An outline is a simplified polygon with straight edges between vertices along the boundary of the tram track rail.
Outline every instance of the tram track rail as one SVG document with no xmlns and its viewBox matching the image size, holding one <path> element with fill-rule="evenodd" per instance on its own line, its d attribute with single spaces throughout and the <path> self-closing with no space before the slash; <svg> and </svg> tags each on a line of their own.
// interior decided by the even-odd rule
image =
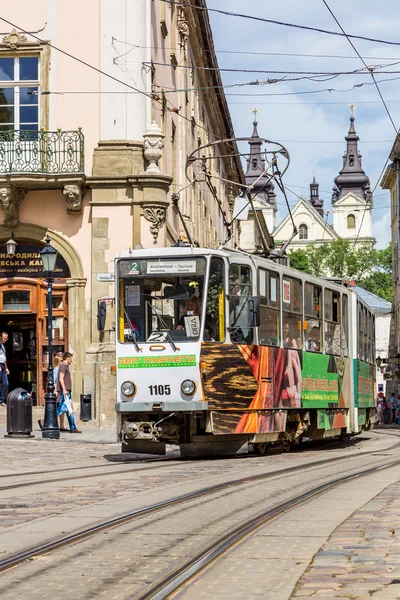
<svg viewBox="0 0 400 600">
<path fill-rule="evenodd" d="M 217 560 L 238 544 L 267 524 L 308 502 L 313 500 L 343 484 L 400 465 L 400 460 L 396 460 L 387 464 L 373 467 L 351 474 L 340 477 L 330 482 L 325 483 L 295 497 L 259 513 L 244 523 L 229 530 L 212 543 L 208 544 L 190 558 L 173 568 L 149 586 L 142 592 L 128 597 L 132 600 L 163 600 L 170 598 L 203 571 L 214 564 Z"/>
<path fill-rule="evenodd" d="M 380 452 L 379 449 L 360 453 L 356 456 L 345 456 L 325 459 L 265 473 L 256 474 L 205 487 L 182 495 L 124 513 L 87 527 L 17 552 L 0 560 L 0 573 L 17 566 L 26 561 L 87 539 L 102 531 L 114 528 L 131 522 L 142 517 L 148 516 L 166 509 L 180 505 L 190 501 L 195 500 L 235 487 L 270 479 L 277 479 L 288 474 L 315 469 L 330 464 L 334 464 L 345 460 L 349 461 Z M 356 477 L 375 472 L 396 464 L 400 464 L 400 460 L 388 464 L 372 468 L 359 474 L 345 476 L 336 481 L 336 485 Z M 393 450 L 400 446 L 399 442 L 386 450 Z M 325 487 L 321 485 L 319 489 Z"/>
<path fill-rule="evenodd" d="M 38 480 L 14 483 L 0 486 L 0 492 L 16 489 L 48 484 L 60 483 L 73 480 L 78 480 L 90 478 L 105 477 L 121 474 L 125 474 L 138 473 L 176 466 L 179 464 L 184 464 L 187 460 L 183 460 L 178 456 L 159 459 L 161 458 L 134 461 L 134 463 L 128 463 L 126 467 L 111 472 L 101 473 L 87 473 L 83 475 L 78 475 L 72 474 L 66 477 L 55 477 L 47 479 L 38 479 Z M 103 465 L 91 465 L 79 467 L 71 467 L 60 470 L 51 470 L 1 475 L 0 479 L 5 478 L 19 477 L 35 475 L 45 475 L 53 473 L 75 472 L 85 470 L 117 467 L 117 465 L 107 463 Z M 301 468 L 310 468 L 326 464 L 326 461 L 333 462 L 358 458 L 358 456 L 390 451 L 400 447 L 400 442 L 399 442 L 390 447 L 378 450 L 363 451 L 360 455 L 352 457 L 345 456 L 328 459 L 324 459 L 306 464 Z M 289 473 L 298 468 L 299 466 L 277 471 L 265 475 L 277 476 L 281 473 Z M 153 467 L 144 467 L 136 469 L 129 469 L 129 465 L 133 464 L 138 465 L 149 464 L 158 463 L 158 465 Z M 400 435 L 390 434 L 391 437 L 400 437 Z M 243 456 L 242 459 L 250 458 L 248 456 Z"/>
</svg>

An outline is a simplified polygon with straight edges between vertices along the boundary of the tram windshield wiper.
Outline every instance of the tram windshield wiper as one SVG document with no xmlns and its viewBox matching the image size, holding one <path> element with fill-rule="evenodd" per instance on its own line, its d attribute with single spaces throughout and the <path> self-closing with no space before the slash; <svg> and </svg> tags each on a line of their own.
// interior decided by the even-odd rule
<svg viewBox="0 0 400 600">
<path fill-rule="evenodd" d="M 168 331 L 168 327 L 162 317 L 151 303 L 147 300 L 145 300 L 146 304 L 148 304 L 150 308 L 150 309 L 156 316 L 160 321 L 162 325 L 165 329 L 165 333 L 175 353 L 177 351 L 177 347 Z"/>
<path fill-rule="evenodd" d="M 137 333 L 131 327 L 130 330 L 130 334 L 132 338 L 132 342 L 135 348 L 136 352 L 141 352 L 141 350 L 137 342 Z M 131 322 L 130 321 L 124 306 L 121 300 L 119 300 L 121 306 L 123 310 L 125 317 L 127 323 Z"/>
</svg>

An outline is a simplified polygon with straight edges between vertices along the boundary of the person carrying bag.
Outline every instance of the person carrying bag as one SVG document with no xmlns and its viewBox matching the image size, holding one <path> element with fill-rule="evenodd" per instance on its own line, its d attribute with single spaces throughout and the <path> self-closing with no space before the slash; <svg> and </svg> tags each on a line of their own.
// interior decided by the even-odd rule
<svg viewBox="0 0 400 600">
<path fill-rule="evenodd" d="M 71 393 L 71 376 L 69 368 L 72 362 L 73 356 L 70 352 L 64 352 L 63 359 L 59 367 L 58 375 L 57 390 L 60 396 L 60 401 L 57 410 L 57 415 L 66 414 L 69 424 L 71 433 L 83 433 L 77 429 L 75 422 L 73 405 Z"/>
</svg>

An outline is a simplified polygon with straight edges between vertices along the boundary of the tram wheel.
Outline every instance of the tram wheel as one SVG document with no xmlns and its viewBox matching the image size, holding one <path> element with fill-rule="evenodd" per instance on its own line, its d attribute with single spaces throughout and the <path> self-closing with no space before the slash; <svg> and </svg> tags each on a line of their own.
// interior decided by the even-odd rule
<svg viewBox="0 0 400 600">
<path fill-rule="evenodd" d="M 253 444 L 253 447 L 256 454 L 263 456 L 267 454 L 268 452 L 269 447 L 269 443 L 265 442 L 266 443 L 259 443 Z"/>
</svg>

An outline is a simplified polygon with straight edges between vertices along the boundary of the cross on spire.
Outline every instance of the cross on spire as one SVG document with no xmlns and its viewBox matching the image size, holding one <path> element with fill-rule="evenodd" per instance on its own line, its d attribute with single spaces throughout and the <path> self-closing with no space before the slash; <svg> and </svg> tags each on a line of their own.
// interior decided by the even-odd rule
<svg viewBox="0 0 400 600">
<path fill-rule="evenodd" d="M 254 121 L 257 121 L 257 115 L 259 111 L 257 108 L 254 108 L 252 112 L 253 112 L 254 116 Z"/>
<path fill-rule="evenodd" d="M 356 109 L 356 105 L 352 103 L 347 107 L 350 109 L 351 116 L 352 115 L 354 114 L 354 110 Z"/>
</svg>

